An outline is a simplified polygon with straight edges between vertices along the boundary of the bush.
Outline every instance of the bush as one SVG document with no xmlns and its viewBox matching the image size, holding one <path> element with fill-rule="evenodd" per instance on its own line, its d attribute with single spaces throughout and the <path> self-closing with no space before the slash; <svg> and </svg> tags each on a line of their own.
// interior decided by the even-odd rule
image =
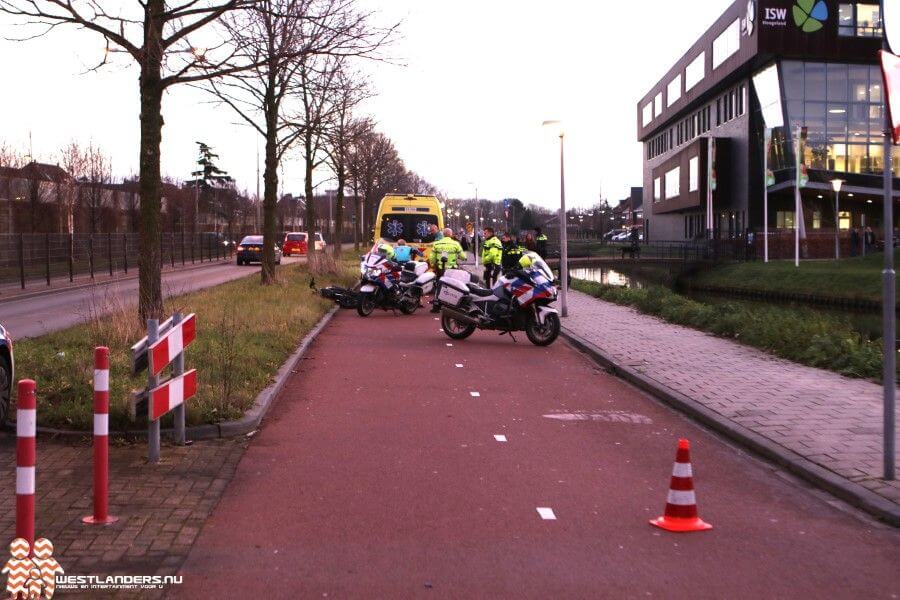
<svg viewBox="0 0 900 600">
<path fill-rule="evenodd" d="M 572 288 L 597 298 L 618 304 L 632 306 L 644 313 L 660 317 L 666 321 L 705 331 L 765 350 L 783 358 L 811 366 L 835 371 L 846 376 L 881 380 L 883 354 L 881 342 L 865 338 L 839 319 L 810 310 L 778 307 L 760 307 L 733 302 L 713 305 L 694 301 L 661 286 L 653 286 L 637 289 L 606 285 L 583 280 L 572 280 Z"/>
</svg>

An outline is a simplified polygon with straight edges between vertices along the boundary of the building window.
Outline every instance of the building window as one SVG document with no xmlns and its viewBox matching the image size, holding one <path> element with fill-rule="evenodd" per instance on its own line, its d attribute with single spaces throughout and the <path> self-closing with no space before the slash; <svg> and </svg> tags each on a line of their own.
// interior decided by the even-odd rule
<svg viewBox="0 0 900 600">
<path fill-rule="evenodd" d="M 812 229 L 821 229 L 821 225 L 822 215 L 821 211 L 815 210 L 817 211 L 813 211 L 812 218 Z"/>
<path fill-rule="evenodd" d="M 689 192 L 693 192 L 699 190 L 699 157 L 694 156 L 689 160 Z"/>
<path fill-rule="evenodd" d="M 723 63 L 728 58 L 738 51 L 740 44 L 740 19 L 736 19 L 727 29 L 714 40 L 713 45 L 712 68 L 715 69 Z"/>
<path fill-rule="evenodd" d="M 661 198 L 661 179 L 658 177 L 654 179 L 654 190 L 653 192 L 654 202 L 658 202 Z"/>
<path fill-rule="evenodd" d="M 655 116 L 658 117 L 662 114 L 662 93 L 660 92 L 654 97 L 654 102 Z"/>
<path fill-rule="evenodd" d="M 679 74 L 667 85 L 667 108 L 681 98 L 681 75 Z"/>
<path fill-rule="evenodd" d="M 838 13 L 839 36 L 848 37 L 882 37 L 882 30 L 881 11 L 878 3 L 840 3 Z"/>
<path fill-rule="evenodd" d="M 705 77 L 705 52 L 701 52 L 685 69 L 685 90 L 687 91 L 691 89 Z"/>
<path fill-rule="evenodd" d="M 839 226 L 840 230 L 849 230 L 851 226 L 851 212 L 841 211 L 839 213 Z"/>
<path fill-rule="evenodd" d="M 676 167 L 665 174 L 665 187 L 666 199 L 674 198 L 680 195 L 680 167 Z"/>
<path fill-rule="evenodd" d="M 653 108 L 650 102 L 643 107 L 642 112 L 642 125 L 645 127 L 652 121 L 653 117 Z"/>
<path fill-rule="evenodd" d="M 792 229 L 794 226 L 794 211 L 776 211 L 776 227 L 779 229 Z"/>
</svg>

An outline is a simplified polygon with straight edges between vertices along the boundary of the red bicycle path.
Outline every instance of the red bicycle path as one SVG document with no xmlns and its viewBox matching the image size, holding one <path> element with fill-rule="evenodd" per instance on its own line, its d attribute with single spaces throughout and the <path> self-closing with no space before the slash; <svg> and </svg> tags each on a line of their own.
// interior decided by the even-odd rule
<svg viewBox="0 0 900 600">
<path fill-rule="evenodd" d="M 378 311 L 366 320 L 343 310 L 323 332 L 282 393 L 242 459 L 234 479 L 202 531 L 182 569 L 184 581 L 170 596 L 182 598 L 405 598 L 409 597 L 726 598 L 896 598 L 900 591 L 900 533 L 872 521 L 743 452 L 597 367 L 561 340 L 547 348 L 534 347 L 521 333 L 516 339 L 480 331 L 464 342 L 449 340 L 426 311 L 405 318 Z M 647 524 L 663 510 L 677 442 L 681 436 L 690 439 L 700 515 L 715 529 L 690 535 L 664 532 Z M 580 413 L 600 416 L 586 421 L 561 421 L 543 415 Z M 557 520 L 542 520 L 536 508 L 551 507 Z"/>
</svg>

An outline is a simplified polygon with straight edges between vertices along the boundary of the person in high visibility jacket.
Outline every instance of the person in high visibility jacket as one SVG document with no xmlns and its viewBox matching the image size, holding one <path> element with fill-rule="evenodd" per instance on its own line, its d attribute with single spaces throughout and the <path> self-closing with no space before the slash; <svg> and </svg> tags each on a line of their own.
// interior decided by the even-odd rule
<svg viewBox="0 0 900 600">
<path fill-rule="evenodd" d="M 375 252 L 383 256 L 389 260 L 393 260 L 395 255 L 394 250 L 391 244 L 383 240 L 380 240 L 375 249 Z"/>
<path fill-rule="evenodd" d="M 502 253 L 501 265 L 503 270 L 513 269 L 518 268 L 520 259 L 523 255 L 524 250 L 515 237 L 512 236 L 508 233 L 504 233 L 502 237 L 503 255 Z"/>
<path fill-rule="evenodd" d="M 537 227 L 535 230 L 536 235 L 535 239 L 536 243 L 536 251 L 542 258 L 546 258 L 547 254 L 547 249 L 548 237 L 543 233 L 541 228 Z"/>
<path fill-rule="evenodd" d="M 440 289 L 440 279 L 444 274 L 445 270 L 456 268 L 459 260 L 464 260 L 468 257 L 459 242 L 452 238 L 452 231 L 449 227 L 443 230 L 443 237 L 435 241 L 432 246 L 429 258 L 429 263 L 434 269 L 436 276 L 436 282 L 434 292 L 434 298 L 431 312 L 436 313 L 440 311 L 440 305 L 437 299 Z"/>
<path fill-rule="evenodd" d="M 482 252 L 482 260 L 484 267 L 484 278 L 485 284 L 490 290 L 495 282 L 502 263 L 503 247 L 502 242 L 495 236 L 493 228 L 489 227 L 484 227 L 484 240 Z"/>
</svg>

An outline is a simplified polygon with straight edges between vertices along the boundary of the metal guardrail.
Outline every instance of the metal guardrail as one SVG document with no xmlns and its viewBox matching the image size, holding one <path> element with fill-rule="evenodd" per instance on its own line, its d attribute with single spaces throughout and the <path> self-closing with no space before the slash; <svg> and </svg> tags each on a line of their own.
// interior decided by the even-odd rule
<svg viewBox="0 0 900 600">
<path fill-rule="evenodd" d="M 48 287 L 54 279 L 73 282 L 77 276 L 87 275 L 90 279 L 105 274 L 111 277 L 118 273 L 126 274 L 137 269 L 140 252 L 139 233 L 99 233 L 91 234 L 0 234 L 0 287 L 16 285 L 22 289 L 39 282 Z M 231 237 L 213 233 L 164 233 L 161 237 L 162 264 L 174 266 L 230 259 L 234 253 L 235 242 L 240 236 Z"/>
</svg>

